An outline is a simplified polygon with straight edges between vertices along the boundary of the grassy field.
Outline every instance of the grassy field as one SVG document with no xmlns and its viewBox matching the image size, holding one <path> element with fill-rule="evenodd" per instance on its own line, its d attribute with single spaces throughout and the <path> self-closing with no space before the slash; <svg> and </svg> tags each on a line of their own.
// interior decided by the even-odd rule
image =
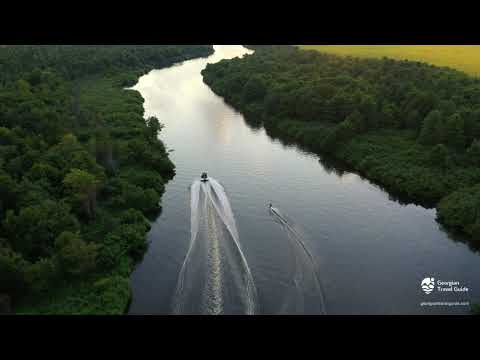
<svg viewBox="0 0 480 360">
<path fill-rule="evenodd" d="M 425 62 L 439 66 L 446 66 L 457 69 L 476 76 L 480 76 L 480 45 L 300 45 L 301 48 L 307 49 L 311 49 L 343 55 L 348 55 L 362 57 L 387 57 L 401 60 L 405 59 Z"/>
</svg>

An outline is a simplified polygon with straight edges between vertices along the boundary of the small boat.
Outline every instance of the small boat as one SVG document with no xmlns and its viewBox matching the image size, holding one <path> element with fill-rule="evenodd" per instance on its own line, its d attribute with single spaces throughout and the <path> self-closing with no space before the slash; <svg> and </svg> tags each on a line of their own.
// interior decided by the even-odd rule
<svg viewBox="0 0 480 360">
<path fill-rule="evenodd" d="M 273 207 L 272 203 L 269 203 L 268 207 L 269 211 L 273 213 L 278 215 L 276 210 L 277 209 Z"/>
<path fill-rule="evenodd" d="M 208 181 L 208 176 L 206 172 L 203 172 L 201 175 L 201 181 L 204 182 Z"/>
</svg>

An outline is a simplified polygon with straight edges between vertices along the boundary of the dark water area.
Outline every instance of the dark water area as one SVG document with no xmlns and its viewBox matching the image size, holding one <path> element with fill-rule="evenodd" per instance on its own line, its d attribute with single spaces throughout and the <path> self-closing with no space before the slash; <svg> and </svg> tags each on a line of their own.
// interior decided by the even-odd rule
<svg viewBox="0 0 480 360">
<path fill-rule="evenodd" d="M 215 46 L 215 53 L 207 58 L 190 60 L 166 69 L 154 70 L 140 78 L 135 88 L 145 99 L 145 116 L 156 116 L 165 127 L 159 136 L 168 148 L 172 149 L 171 158 L 176 165 L 176 176 L 167 184 L 162 203 L 163 213 L 154 221 L 148 235 L 149 249 L 131 277 L 133 293 L 129 314 L 231 314 L 246 313 L 269 314 L 322 314 L 324 309 L 327 314 L 463 314 L 469 312 L 469 306 L 421 306 L 421 302 L 480 302 L 480 257 L 467 242 L 444 231 L 435 220 L 436 212 L 393 196 L 340 164 L 269 136 L 262 127 L 247 124 L 242 114 L 234 110 L 204 84 L 200 72 L 207 64 L 251 53 L 241 46 Z M 422 292 L 421 283 L 426 276 L 445 281 L 456 281 L 469 288 L 469 292 Z M 222 191 L 192 190 L 204 170 L 221 186 Z M 282 214 L 284 221 L 269 210 L 269 203 Z M 195 214 L 198 214 L 198 235 L 193 237 Z M 191 207 L 195 194 L 199 195 L 195 213 Z M 180 281 L 187 290 L 178 291 Z"/>
</svg>

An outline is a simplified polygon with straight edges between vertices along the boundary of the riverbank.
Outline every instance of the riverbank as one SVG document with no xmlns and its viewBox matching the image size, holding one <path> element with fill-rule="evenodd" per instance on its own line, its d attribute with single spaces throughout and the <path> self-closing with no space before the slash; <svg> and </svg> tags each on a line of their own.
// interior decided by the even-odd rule
<svg viewBox="0 0 480 360">
<path fill-rule="evenodd" d="M 447 197 L 462 189 L 471 188 L 469 195 L 477 195 L 479 190 L 471 187 L 480 182 L 480 172 L 476 164 L 475 140 L 479 124 L 476 119 L 476 112 L 467 108 L 465 98 L 458 114 L 455 110 L 456 104 L 432 97 L 439 95 L 426 78 L 441 78 L 445 87 L 458 88 L 458 96 L 476 86 L 478 82 L 452 70 L 435 68 L 429 65 L 383 60 L 344 59 L 336 56 L 279 47 L 258 49 L 255 54 L 244 59 L 210 65 L 203 72 L 204 82 L 227 102 L 246 115 L 247 121 L 263 125 L 269 134 L 300 145 L 320 155 L 326 154 L 340 160 L 365 177 L 412 202 L 429 207 L 439 206 L 439 220 L 450 228 L 463 231 L 470 236 L 475 248 L 479 247 L 480 233 L 474 205 L 466 201 L 467 195 L 463 192 L 457 196 Z M 430 105 L 452 115 L 445 120 L 452 128 L 445 127 L 445 143 L 452 144 L 435 146 L 423 139 L 431 134 L 419 112 L 427 114 L 432 111 Z M 396 74 L 398 83 L 385 84 L 378 77 L 389 79 Z M 411 94 L 397 95 L 395 89 L 408 88 Z M 414 76 L 426 82 L 416 84 L 417 90 L 412 88 Z M 457 137 L 461 142 L 462 149 L 450 142 Z M 456 211 L 456 221 L 450 220 Z M 465 89 L 465 83 L 469 83 L 470 89 Z"/>
<path fill-rule="evenodd" d="M 12 190 L 11 201 L 6 210 L 7 219 L 2 222 L 0 241 L 0 268 L 5 269 L 0 278 L 0 293 L 7 294 L 12 304 L 11 312 L 19 314 L 103 314 L 118 315 L 126 313 L 132 296 L 129 281 L 130 274 L 147 249 L 146 233 L 151 229 L 148 219 L 158 216 L 161 211 L 161 200 L 165 183 L 175 175 L 175 165 L 170 161 L 166 148 L 157 136 L 163 127 L 156 118 L 144 119 L 143 99 L 138 92 L 124 89 L 135 84 L 139 76 L 154 68 L 166 67 L 176 62 L 211 54 L 213 50 L 211 46 L 160 47 L 108 46 L 92 49 L 94 58 L 88 56 L 88 48 L 67 47 L 54 50 L 67 58 L 57 64 L 48 63 L 55 78 L 38 69 L 17 76 L 28 79 L 23 88 L 5 87 L 1 95 L 5 98 L 12 96 L 18 99 L 19 107 L 28 103 L 46 107 L 46 111 L 60 111 L 64 114 L 58 124 L 59 141 L 52 132 L 52 120 L 36 134 L 45 139 L 41 145 L 43 153 L 31 153 L 29 163 L 19 174 L 19 186 Z M 9 122 L 10 117 L 21 112 L 13 106 L 1 109 L 8 114 L 1 125 L 7 129 L 2 132 L 2 150 L 7 150 L 5 141 L 12 141 L 12 133 L 8 128 L 15 125 L 23 127 L 22 132 L 17 131 L 15 143 L 32 141 L 28 119 Z M 14 177 L 8 155 L 1 176 Z M 45 61 L 56 61 L 48 47 L 41 47 L 32 51 L 46 51 Z M 28 240 L 36 235 L 38 245 L 33 249 Z M 102 71 L 85 71 L 89 67 L 106 66 Z M 18 49 L 29 56 L 30 49 Z M 17 95 L 26 89 L 23 97 Z"/>
<path fill-rule="evenodd" d="M 102 119 L 102 124 L 108 128 L 109 139 L 107 147 L 111 157 L 111 169 L 106 161 L 104 165 L 109 174 L 97 201 L 97 216 L 95 222 L 82 224 L 81 233 L 85 241 L 101 245 L 101 249 L 98 257 L 102 270 L 84 279 L 80 279 L 64 286 L 50 288 L 48 292 L 25 300 L 16 308 L 16 312 L 22 314 L 76 314 L 80 315 L 95 314 L 117 315 L 126 313 L 132 296 L 128 279 L 136 263 L 140 259 L 147 246 L 145 237 L 150 227 L 147 220 L 148 216 L 158 216 L 162 208 L 157 208 L 156 204 L 160 205 L 165 183 L 174 176 L 174 165 L 168 160 L 168 156 L 161 141 L 155 138 L 148 142 L 143 143 L 143 133 L 149 130 L 143 118 L 143 100 L 137 91 L 123 89 L 125 74 L 115 77 L 93 77 L 77 81 L 73 85 L 78 95 L 78 107 L 87 114 L 94 114 Z M 159 157 L 164 165 L 156 167 L 142 161 L 135 163 L 128 159 L 129 155 L 120 153 L 140 139 L 145 147 L 144 151 Z M 92 144 L 92 133 L 90 127 L 79 126 L 75 133 L 80 142 L 93 146 L 95 151 L 100 150 L 98 144 Z M 144 72 L 140 70 L 126 74 L 129 79 Z M 119 219 L 128 216 L 127 209 L 133 209 L 131 219 L 124 221 Z M 135 198 L 129 199 L 127 191 L 136 193 Z M 148 181 L 143 184 L 137 181 Z M 136 252 L 132 246 L 138 247 Z M 128 244 L 131 240 L 136 243 Z"/>
<path fill-rule="evenodd" d="M 318 274 L 325 287 L 326 307 L 329 314 L 466 314 L 467 307 L 423 307 L 419 304 L 427 299 L 417 282 L 420 275 L 435 273 L 449 274 L 449 278 L 461 280 L 472 289 L 463 300 L 473 302 L 479 297 L 480 257 L 461 240 L 446 233 L 435 223 L 435 211 L 397 201 L 381 188 L 331 161 L 323 155 L 321 159 L 297 146 L 288 145 L 268 135 L 263 127 L 252 126 L 253 121 L 227 104 L 205 84 L 200 73 L 208 63 L 216 63 L 224 59 L 226 63 L 244 61 L 232 58 L 239 56 L 253 57 L 241 46 L 218 46 L 214 55 L 206 59 L 197 59 L 143 76 L 135 87 L 142 94 L 146 116 L 157 116 L 165 125 L 161 138 L 168 147 L 176 150 L 169 155 L 176 166 L 177 174 L 168 184 L 163 199 L 163 214 L 154 222 L 148 235 L 149 249 L 130 277 L 134 296 L 129 313 L 134 315 L 147 314 L 170 314 L 175 307 L 175 293 L 180 272 L 190 245 L 191 203 L 190 185 L 204 170 L 224 186 L 234 214 L 240 242 L 258 291 L 260 314 L 313 314 L 320 301 L 316 296 L 297 296 L 306 288 L 293 285 L 304 265 L 289 245 L 290 240 L 268 211 L 269 202 L 296 223 L 305 236 L 312 254 L 318 262 Z M 229 270 L 221 287 L 223 292 L 231 290 L 230 279 L 242 277 L 241 273 Z M 196 283 L 189 301 L 201 305 L 202 301 L 201 283 Z M 311 124 L 327 130 L 330 124 Z M 236 302 L 226 302 L 225 307 L 236 306 Z M 391 286 L 391 279 L 396 279 L 395 286 Z"/>
</svg>

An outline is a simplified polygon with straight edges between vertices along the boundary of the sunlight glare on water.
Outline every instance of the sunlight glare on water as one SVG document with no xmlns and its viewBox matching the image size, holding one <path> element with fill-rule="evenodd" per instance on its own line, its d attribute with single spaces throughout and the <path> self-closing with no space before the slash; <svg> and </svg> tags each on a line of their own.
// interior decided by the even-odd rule
<svg viewBox="0 0 480 360">
<path fill-rule="evenodd" d="M 165 126 L 159 136 L 169 149 L 177 172 L 175 178 L 167 184 L 162 200 L 163 213 L 153 222 L 148 237 L 149 249 L 131 277 L 133 297 L 130 314 L 171 314 L 180 273 L 191 244 L 191 184 L 205 171 L 219 182 L 227 195 L 238 233 L 238 240 L 252 277 L 256 292 L 255 311 L 262 314 L 297 313 L 314 311 L 320 300 L 292 292 L 305 268 L 297 266 L 305 257 L 293 248 L 289 233 L 272 218 L 267 209 L 269 201 L 286 213 L 304 232 L 323 287 L 328 314 L 411 314 L 468 313 L 465 307 L 420 307 L 422 301 L 473 301 L 480 298 L 480 257 L 465 243 L 445 233 L 435 221 L 435 210 L 398 202 L 377 186 L 353 173 L 340 171 L 317 156 L 272 139 L 265 131 L 248 125 L 243 116 L 229 106 L 203 83 L 200 72 L 209 63 L 252 53 L 241 46 L 216 45 L 214 54 L 208 58 L 189 60 L 166 69 L 154 70 L 141 78 L 134 88 L 144 96 L 145 117 L 156 116 Z M 197 261 L 191 261 L 187 272 L 222 275 L 209 279 L 207 275 L 190 292 L 192 297 L 184 301 L 187 314 L 207 312 L 202 306 L 210 306 L 212 313 L 245 313 L 245 297 L 225 295 L 225 284 L 234 283 L 228 279 L 240 276 L 237 283 L 244 284 L 242 262 L 233 257 L 235 243 L 217 209 L 212 207 L 204 213 L 217 214 L 208 221 L 199 222 L 199 234 L 204 223 L 217 230 L 217 243 L 197 240 Z M 420 282 L 427 276 L 461 282 L 471 290 L 460 299 L 456 294 L 435 295 L 422 293 Z M 225 263 L 229 270 L 217 272 Z M 220 259 L 220 268 L 215 268 L 215 259 Z M 213 291 L 220 283 L 222 293 Z M 285 305 L 287 296 L 294 300 Z"/>
</svg>

